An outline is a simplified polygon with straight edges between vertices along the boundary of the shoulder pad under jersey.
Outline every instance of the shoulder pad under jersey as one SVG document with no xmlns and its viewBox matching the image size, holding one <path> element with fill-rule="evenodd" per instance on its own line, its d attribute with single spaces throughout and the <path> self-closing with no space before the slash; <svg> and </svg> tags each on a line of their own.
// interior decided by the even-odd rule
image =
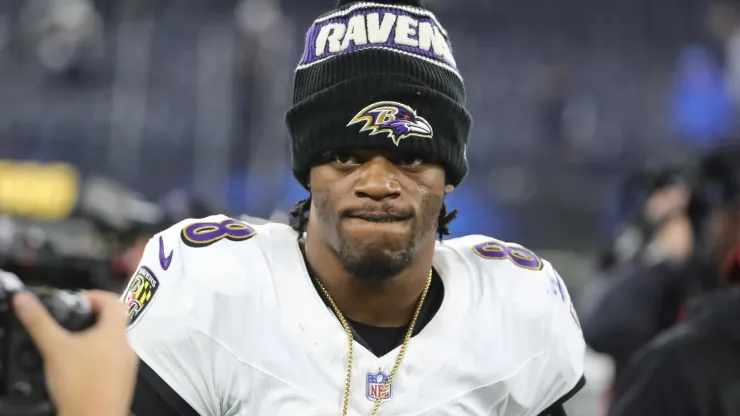
<svg viewBox="0 0 740 416">
<path fill-rule="evenodd" d="M 448 240 L 443 243 L 457 253 L 467 265 L 467 269 L 473 272 L 476 285 L 490 301 L 491 307 L 499 306 L 505 309 L 506 316 L 517 321 L 511 326 L 520 330 L 526 327 L 532 329 L 531 340 L 542 342 L 554 371 L 560 374 L 558 378 L 568 385 L 575 385 L 582 375 L 585 344 L 578 319 L 565 283 L 551 264 L 523 246 L 480 235 L 472 235 L 456 239 Z"/>
<path fill-rule="evenodd" d="M 138 269 L 122 296 L 122 301 L 127 305 L 129 317 L 129 327 L 136 326 L 145 314 L 147 320 L 193 318 L 192 324 L 209 325 L 211 316 L 210 309 L 223 295 L 231 298 L 249 296 L 259 290 L 262 285 L 265 273 L 260 273 L 260 269 L 275 258 L 276 249 L 296 240 L 296 234 L 289 226 L 278 224 L 252 225 L 220 214 L 200 219 L 187 219 L 157 234 L 148 242 Z"/>
<path fill-rule="evenodd" d="M 482 287 L 495 291 L 503 300 L 517 304 L 521 307 L 530 309 L 532 313 L 548 313 L 550 308 L 563 304 L 570 305 L 571 299 L 565 284 L 549 262 L 541 258 L 534 252 L 519 244 L 507 242 L 481 235 L 472 235 L 445 241 L 444 244 L 450 247 L 463 258 L 471 269 L 476 271 L 478 282 Z"/>
</svg>

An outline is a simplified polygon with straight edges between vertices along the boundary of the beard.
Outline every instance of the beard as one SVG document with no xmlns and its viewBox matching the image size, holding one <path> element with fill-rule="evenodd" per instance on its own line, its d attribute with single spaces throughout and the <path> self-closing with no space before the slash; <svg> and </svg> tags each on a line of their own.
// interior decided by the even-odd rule
<svg viewBox="0 0 740 416">
<path fill-rule="evenodd" d="M 385 282 L 395 277 L 408 267 L 415 256 L 421 242 L 425 240 L 430 233 L 436 233 L 438 220 L 444 202 L 442 196 L 423 194 L 420 202 L 422 207 L 421 215 L 414 216 L 411 220 L 413 224 L 411 234 L 403 242 L 399 239 L 384 241 L 383 236 L 371 239 L 349 235 L 341 228 L 341 214 L 331 208 L 328 200 L 319 195 L 313 199 L 322 222 L 331 227 L 333 236 L 329 241 L 346 271 L 352 276 L 365 282 L 377 284 Z"/>
<path fill-rule="evenodd" d="M 382 249 L 362 250 L 351 247 L 346 239 L 340 238 L 342 245 L 337 251 L 341 262 L 344 268 L 354 277 L 360 280 L 370 283 L 381 283 L 387 281 L 401 273 L 410 263 L 413 258 L 416 251 L 416 240 L 411 238 L 404 249 L 391 251 Z"/>
</svg>

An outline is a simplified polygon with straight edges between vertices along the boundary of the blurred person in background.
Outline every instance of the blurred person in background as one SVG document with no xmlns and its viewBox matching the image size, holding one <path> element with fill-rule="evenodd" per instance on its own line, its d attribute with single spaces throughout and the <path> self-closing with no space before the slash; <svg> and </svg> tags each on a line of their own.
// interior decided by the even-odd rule
<svg viewBox="0 0 740 416">
<path fill-rule="evenodd" d="M 32 59 L 48 71 L 50 75 L 56 75 L 68 81 L 78 81 L 84 78 L 83 73 L 101 58 L 103 53 L 103 21 L 91 0 L 26 0 L 20 14 L 19 24 L 22 42 Z"/>
<path fill-rule="evenodd" d="M 674 324 L 689 289 L 682 270 L 693 252 L 694 235 L 689 214 L 690 187 L 680 171 L 668 169 L 660 172 L 641 172 L 629 179 L 629 187 L 637 189 L 630 191 L 643 195 L 628 197 L 636 199 L 630 220 L 619 232 L 609 253 L 610 259 L 605 263 L 602 275 L 589 283 L 582 294 L 580 305 L 580 317 L 585 339 L 588 345 L 595 350 L 610 355 L 615 361 L 616 375 L 635 350 L 647 342 L 656 334 Z"/>
<path fill-rule="evenodd" d="M 675 131 L 683 140 L 690 151 L 710 151 L 721 143 L 726 136 L 731 126 L 731 121 L 736 110 L 733 104 L 725 75 L 715 54 L 710 48 L 700 45 L 692 45 L 684 49 L 679 58 L 677 71 L 675 76 L 672 94 L 672 117 Z"/>
<path fill-rule="evenodd" d="M 588 148 L 594 137 L 595 126 L 598 122 L 598 116 L 591 99 L 576 89 L 577 80 L 573 79 L 578 76 L 569 66 L 563 63 L 558 63 L 544 67 L 542 85 L 539 98 L 539 121 L 541 132 L 541 136 L 545 139 L 542 144 L 544 149 L 548 149 L 548 154 L 553 155 L 557 158 L 573 162 L 579 161 L 586 156 Z"/>
<path fill-rule="evenodd" d="M 678 175 L 678 179 L 668 180 L 669 176 L 655 183 L 642 206 L 642 217 L 640 221 L 653 231 L 637 231 L 638 236 L 652 235 L 648 240 L 637 239 L 628 261 L 615 266 L 600 279 L 591 283 L 585 294 L 581 311 L 581 321 L 586 341 L 594 350 L 608 354 L 615 360 L 615 378 L 619 379 L 624 368 L 635 353 L 657 335 L 683 319 L 686 308 L 693 299 L 716 289 L 722 282 L 719 271 L 724 261 L 733 250 L 737 236 L 735 225 L 737 220 L 734 202 L 738 192 L 731 165 L 721 151 L 702 157 L 692 176 Z"/>
<path fill-rule="evenodd" d="M 726 81 L 729 86 L 729 91 L 737 109 L 740 104 L 740 1 L 736 0 L 709 0 L 706 15 L 706 25 L 708 30 L 712 36 L 719 44 L 719 48 L 723 58 L 726 77 Z"/>
<path fill-rule="evenodd" d="M 183 190 L 175 190 L 170 192 L 158 201 L 158 206 L 161 211 L 161 216 L 159 221 L 152 223 L 136 223 L 123 237 L 123 248 L 112 260 L 113 269 L 120 275 L 127 279 L 134 274 L 142 257 L 147 243 L 158 232 L 188 218 L 200 218 L 227 212 L 220 204 L 213 200 L 203 196 L 195 195 Z"/>
<path fill-rule="evenodd" d="M 563 65 L 554 65 L 544 70 L 541 95 L 540 100 L 540 122 L 542 130 L 542 136 L 550 140 L 545 145 L 554 151 L 565 151 L 569 150 L 569 145 L 567 136 L 564 125 L 564 114 L 573 97 L 571 73 L 567 67 Z"/>
<path fill-rule="evenodd" d="M 661 334 L 642 349 L 637 352 L 616 381 L 612 403 L 609 412 L 609 416 L 645 416 L 660 415 L 683 416 L 727 416 L 740 414 L 740 266 L 740 200 L 737 186 L 740 179 L 740 151 L 714 159 L 711 163 L 728 174 L 725 180 L 735 188 L 734 196 L 727 193 L 726 209 L 721 215 L 723 219 L 714 223 L 726 229 L 721 240 L 715 240 L 717 252 L 726 255 L 717 275 L 722 284 L 719 289 L 697 299 L 687 311 L 685 321 Z M 724 163 L 725 167 L 718 167 L 717 163 Z M 633 308 L 631 304 L 624 309 Z"/>
</svg>

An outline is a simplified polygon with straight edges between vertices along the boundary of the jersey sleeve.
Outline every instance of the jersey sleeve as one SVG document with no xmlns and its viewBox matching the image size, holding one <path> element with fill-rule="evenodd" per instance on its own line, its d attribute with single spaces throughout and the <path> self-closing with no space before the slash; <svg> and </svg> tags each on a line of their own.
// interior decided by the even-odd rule
<svg viewBox="0 0 740 416">
<path fill-rule="evenodd" d="M 547 326 L 549 333 L 549 344 L 545 351 L 543 375 L 543 383 L 540 383 L 541 389 L 540 394 L 542 409 L 537 410 L 541 412 L 549 408 L 560 405 L 577 393 L 585 385 L 584 372 L 584 363 L 586 347 L 576 312 L 566 286 L 561 277 L 548 262 L 544 262 L 543 272 L 547 274 L 550 280 L 551 291 L 555 292 L 556 296 L 547 296 L 546 301 L 550 302 Z"/>
<path fill-rule="evenodd" d="M 154 237 L 148 242 L 138 269 L 121 298 L 127 307 L 129 322 L 127 330 L 128 342 L 143 362 L 168 386 L 200 415 L 220 415 L 217 374 L 221 374 L 219 368 L 227 365 L 218 344 L 198 328 L 197 321 L 200 300 L 197 294 L 197 282 L 187 272 L 182 258 L 187 255 L 179 236 L 179 228 L 174 227 Z"/>
</svg>

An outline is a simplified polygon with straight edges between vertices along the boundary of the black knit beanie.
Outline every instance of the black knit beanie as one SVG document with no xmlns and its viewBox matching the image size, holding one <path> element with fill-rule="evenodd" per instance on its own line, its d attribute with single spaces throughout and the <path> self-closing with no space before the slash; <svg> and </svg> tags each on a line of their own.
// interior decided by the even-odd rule
<svg viewBox="0 0 740 416">
<path fill-rule="evenodd" d="M 324 153 L 347 148 L 400 149 L 444 166 L 448 183 L 457 186 L 467 173 L 466 147 L 472 120 L 464 106 L 465 88 L 453 57 L 448 35 L 431 12 L 422 7 L 419 0 L 378 0 L 371 2 L 340 0 L 337 9 L 317 18 L 306 34 L 304 54 L 295 71 L 293 105 L 285 116 L 291 139 L 294 176 L 307 189 L 310 169 Z"/>
</svg>

